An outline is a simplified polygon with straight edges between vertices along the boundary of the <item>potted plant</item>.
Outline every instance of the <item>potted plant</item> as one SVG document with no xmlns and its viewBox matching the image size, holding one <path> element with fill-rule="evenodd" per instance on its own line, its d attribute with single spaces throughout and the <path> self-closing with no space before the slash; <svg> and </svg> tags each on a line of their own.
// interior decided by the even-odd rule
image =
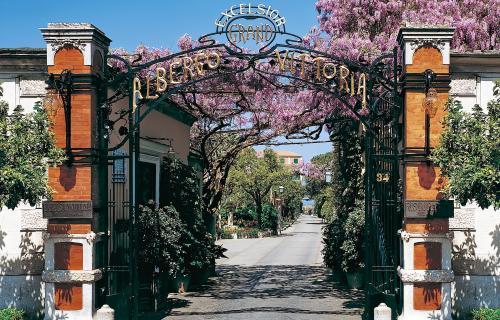
<svg viewBox="0 0 500 320">
<path fill-rule="evenodd" d="M 354 289 L 361 289 L 364 284 L 364 275 L 363 271 L 364 267 L 364 238 L 365 215 L 363 202 L 360 198 L 356 203 L 354 210 L 349 214 L 344 224 L 345 238 L 341 247 L 343 253 L 342 262 L 342 268 L 346 273 L 348 287 Z"/>
<path fill-rule="evenodd" d="M 155 279 L 165 279 L 167 276 L 174 279 L 181 273 L 185 254 L 181 242 L 182 233 L 185 227 L 174 207 L 168 206 L 161 208 L 156 208 L 152 202 L 144 206 L 140 206 L 138 223 L 140 254 L 141 268 L 146 274 L 142 274 L 142 278 L 146 281 L 152 281 Z M 157 294 L 154 292 L 150 295 L 157 299 Z M 153 288 L 159 287 L 152 283 L 149 287 Z M 162 286 L 167 285 L 162 280 L 160 284 Z M 157 300 L 154 305 L 158 305 Z M 159 292 L 164 290 L 156 290 Z"/>
<path fill-rule="evenodd" d="M 220 246 L 215 244 L 215 240 L 205 227 L 202 219 L 197 218 L 194 224 L 184 230 L 182 239 L 183 249 L 185 255 L 183 263 L 183 274 L 184 286 L 191 284 L 191 286 L 198 286 L 206 282 L 211 273 L 212 261 L 223 256 L 224 249 Z"/>
</svg>

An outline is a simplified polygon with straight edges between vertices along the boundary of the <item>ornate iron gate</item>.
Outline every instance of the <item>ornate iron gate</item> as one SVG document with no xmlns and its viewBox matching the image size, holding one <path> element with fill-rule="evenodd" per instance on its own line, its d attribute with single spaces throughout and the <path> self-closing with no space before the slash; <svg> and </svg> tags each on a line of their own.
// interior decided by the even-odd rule
<svg viewBox="0 0 500 320">
<path fill-rule="evenodd" d="M 397 273 L 397 268 L 400 264 L 400 238 L 398 230 L 402 227 L 403 218 L 402 205 L 402 183 L 399 174 L 399 162 L 398 150 L 401 137 L 399 119 L 402 108 L 398 79 L 397 48 L 392 55 L 384 58 L 392 60 L 392 63 L 381 63 L 375 66 L 379 75 L 373 83 L 372 94 L 370 105 L 371 112 L 369 118 L 370 128 L 367 132 L 365 153 L 366 165 L 365 185 L 366 203 L 365 213 L 366 217 L 366 253 L 365 257 L 367 285 L 366 295 L 365 318 L 372 319 L 372 310 L 382 301 L 392 308 L 395 320 L 402 307 L 402 286 Z"/>
<path fill-rule="evenodd" d="M 138 271 L 136 179 L 140 148 L 139 134 L 141 121 L 153 110 L 172 95 L 186 88 L 194 88 L 197 83 L 217 78 L 225 79 L 232 75 L 248 71 L 285 79 L 280 85 L 286 85 L 292 81 L 300 82 L 306 87 L 330 95 L 347 108 L 364 124 L 366 131 L 366 209 L 367 239 L 366 270 L 368 282 L 366 311 L 370 311 L 382 300 L 395 309 L 399 308 L 400 286 L 396 270 L 399 263 L 399 240 L 397 232 L 401 226 L 402 218 L 399 184 L 399 169 L 398 146 L 400 138 L 398 120 L 401 109 L 398 80 L 397 51 L 392 54 L 382 56 L 370 64 L 351 61 L 303 46 L 301 37 L 286 32 L 283 25 L 276 33 L 289 38 L 282 43 L 269 43 L 257 52 L 248 52 L 232 44 L 218 43 L 210 36 L 230 36 L 231 30 L 218 28 L 217 32 L 202 36 L 199 40 L 199 47 L 158 58 L 136 66 L 133 61 L 119 56 L 109 56 L 107 61 L 118 60 L 127 71 L 115 72 L 108 66 L 104 91 L 109 88 L 121 93 L 123 98 L 128 99 L 128 105 L 119 112 L 118 119 L 109 120 L 113 99 L 108 99 L 100 107 L 100 128 L 102 135 L 100 158 L 102 179 L 107 185 L 108 211 L 106 224 L 108 236 L 104 257 L 105 264 L 106 302 L 116 309 L 118 319 L 138 319 L 139 283 Z M 153 66 L 170 63 L 170 73 L 186 74 L 181 65 L 173 59 L 189 56 L 206 55 L 206 63 L 200 66 L 200 75 L 185 82 L 162 88 L 154 100 L 146 101 L 150 94 L 150 79 L 141 79 L 139 75 Z M 320 71 L 304 76 L 304 68 L 319 70 L 318 63 L 322 59 L 328 60 L 331 68 L 335 65 L 339 65 L 339 72 L 327 74 L 325 81 L 317 79 Z M 113 146 L 109 146 L 109 135 L 117 121 L 124 121 L 126 125 L 117 130 L 120 137 Z M 357 72 L 358 90 L 355 96 L 354 84 L 348 84 L 347 75 L 351 70 L 353 74 Z M 165 80 L 165 69 L 158 68 L 155 74 Z M 146 100 L 141 95 L 141 87 L 147 87 Z M 238 60 L 237 67 L 231 67 L 231 60 Z M 370 111 L 366 116 L 361 111 L 367 107 Z M 129 149 L 127 153 L 116 153 L 123 148 Z M 286 65 L 290 53 L 293 60 Z M 271 68 L 260 68 L 267 63 Z M 162 81 L 156 81 L 158 90 Z M 351 76 L 350 83 L 354 83 L 355 77 Z M 342 89 L 344 84 L 352 90 Z M 323 67 L 323 75 L 329 69 Z M 174 70 L 173 64 L 181 67 Z M 252 14 L 248 20 L 256 19 Z M 361 87 L 365 91 L 360 96 Z M 241 15 L 234 19 L 242 19 Z"/>
</svg>

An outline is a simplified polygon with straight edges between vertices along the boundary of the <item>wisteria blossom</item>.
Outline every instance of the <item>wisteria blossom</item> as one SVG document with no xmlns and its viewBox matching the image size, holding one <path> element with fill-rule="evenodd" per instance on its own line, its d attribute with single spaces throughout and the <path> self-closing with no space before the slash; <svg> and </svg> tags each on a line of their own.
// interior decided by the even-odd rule
<svg viewBox="0 0 500 320">
<path fill-rule="evenodd" d="M 455 34 L 452 43 L 452 48 L 457 51 L 488 50 L 500 50 L 500 0 L 467 0 L 463 1 L 453 0 L 380 0 L 376 1 L 366 0 L 318 0 L 315 5 L 319 13 L 318 18 L 320 29 L 313 29 L 307 39 L 315 46 L 331 53 L 346 56 L 352 59 L 364 59 L 369 60 L 382 52 L 391 50 L 397 45 L 396 40 L 398 30 L 403 26 L 419 25 L 434 26 L 446 26 L 455 27 Z M 320 37 L 319 31 L 325 33 L 324 37 Z"/>
</svg>

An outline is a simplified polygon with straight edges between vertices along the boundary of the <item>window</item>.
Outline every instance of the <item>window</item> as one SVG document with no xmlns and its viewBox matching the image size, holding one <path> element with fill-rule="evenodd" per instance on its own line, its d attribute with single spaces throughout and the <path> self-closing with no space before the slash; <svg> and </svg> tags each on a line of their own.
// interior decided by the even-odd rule
<svg viewBox="0 0 500 320">
<path fill-rule="evenodd" d="M 281 164 L 285 164 L 285 158 L 281 157 L 280 160 Z"/>
<path fill-rule="evenodd" d="M 298 164 L 299 163 L 299 159 L 298 158 L 294 158 L 293 161 L 294 164 Z"/>
<path fill-rule="evenodd" d="M 123 158 L 118 158 L 113 160 L 112 173 L 112 182 L 115 183 L 124 183 L 126 178 L 125 177 L 125 159 Z M 112 152 L 113 157 L 114 156 L 125 156 L 126 154 L 125 152 L 119 149 Z"/>
</svg>

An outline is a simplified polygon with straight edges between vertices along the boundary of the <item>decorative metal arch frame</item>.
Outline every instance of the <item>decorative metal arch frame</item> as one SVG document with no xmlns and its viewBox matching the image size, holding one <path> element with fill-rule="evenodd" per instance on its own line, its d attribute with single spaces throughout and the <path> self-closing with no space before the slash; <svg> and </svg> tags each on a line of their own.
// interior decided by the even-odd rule
<svg viewBox="0 0 500 320">
<path fill-rule="evenodd" d="M 129 132 L 135 130 L 149 113 L 154 110 L 165 100 L 184 89 L 206 81 L 246 72 L 251 70 L 259 74 L 273 76 L 299 82 L 326 94 L 332 95 L 348 109 L 364 124 L 366 129 L 373 132 L 370 122 L 371 115 L 380 113 L 379 106 L 383 103 L 389 103 L 392 107 L 400 109 L 400 105 L 385 97 L 389 94 L 393 94 L 395 90 L 399 90 L 396 60 L 397 51 L 382 55 L 369 64 L 364 64 L 295 44 L 302 41 L 301 37 L 282 31 L 281 35 L 291 35 L 295 38 L 288 41 L 284 44 L 275 44 L 258 53 L 246 53 L 235 49 L 235 47 L 224 43 L 220 44 L 209 38 L 214 33 L 202 36 L 198 41 L 202 45 L 192 49 L 179 52 L 135 66 L 128 60 L 119 55 L 109 55 L 108 60 L 118 60 L 125 64 L 127 72 L 112 79 L 107 83 L 107 87 L 117 87 L 124 83 L 128 84 L 129 96 L 132 96 L 132 79 L 140 72 L 152 66 L 209 50 L 219 49 L 228 54 L 222 59 L 235 58 L 246 63 L 244 67 L 233 69 L 226 72 L 214 72 L 206 76 L 197 77 L 167 90 L 158 98 L 143 106 L 148 109 L 141 114 L 135 123 L 134 127 L 129 128 Z M 351 70 L 355 70 L 364 73 L 368 76 L 367 85 L 368 115 L 361 115 L 361 102 L 356 96 L 352 97 L 346 94 L 342 94 L 334 89 L 339 87 L 334 78 L 321 84 L 286 72 L 270 72 L 258 68 L 259 63 L 268 60 L 273 61 L 276 50 L 282 53 L 286 51 L 293 53 L 306 53 L 314 57 L 321 57 L 346 66 Z M 116 150 L 125 144 L 130 136 L 126 136 L 119 144 L 109 150 Z M 387 60 L 391 60 L 391 65 L 383 62 Z M 216 34 L 222 34 L 228 31 L 221 31 Z M 377 89 L 384 89 L 377 93 Z"/>
</svg>

